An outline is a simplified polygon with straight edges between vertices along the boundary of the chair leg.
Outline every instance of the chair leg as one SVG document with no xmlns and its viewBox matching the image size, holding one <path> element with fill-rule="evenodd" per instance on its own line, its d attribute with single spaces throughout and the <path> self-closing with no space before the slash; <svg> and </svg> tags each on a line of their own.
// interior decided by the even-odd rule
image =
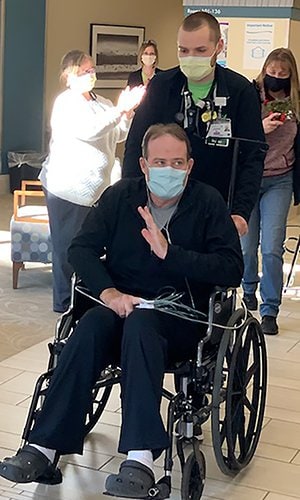
<svg viewBox="0 0 300 500">
<path fill-rule="evenodd" d="M 25 267 L 23 262 L 17 262 L 13 261 L 13 289 L 17 289 L 18 287 L 18 279 L 19 271 L 21 268 L 23 271 Z"/>
</svg>

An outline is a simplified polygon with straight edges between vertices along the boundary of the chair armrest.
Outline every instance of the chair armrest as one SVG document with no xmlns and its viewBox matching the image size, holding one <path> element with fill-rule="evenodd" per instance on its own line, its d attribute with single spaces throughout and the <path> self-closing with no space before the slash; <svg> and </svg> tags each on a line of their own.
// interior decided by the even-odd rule
<svg viewBox="0 0 300 500">
<path fill-rule="evenodd" d="M 21 183 L 21 189 L 22 191 L 26 191 L 28 190 L 28 186 L 38 186 L 41 191 L 42 191 L 42 187 L 41 182 L 40 180 L 22 180 Z M 21 205 L 24 205 L 25 203 L 25 196 L 23 195 L 21 199 Z"/>
<path fill-rule="evenodd" d="M 42 185 L 40 180 L 22 180 L 21 185 L 21 190 L 27 190 L 27 186 L 40 186 L 41 190 L 42 189 Z"/>
<path fill-rule="evenodd" d="M 14 209 L 13 216 L 15 221 L 29 222 L 34 223 L 49 223 L 49 217 L 43 217 L 43 218 L 36 216 L 20 216 L 19 211 L 20 207 L 25 205 L 26 197 L 44 198 L 44 193 L 42 190 L 36 191 L 30 191 L 25 189 L 23 190 L 14 190 Z M 24 181 L 27 182 L 33 182 L 31 181 Z"/>
</svg>

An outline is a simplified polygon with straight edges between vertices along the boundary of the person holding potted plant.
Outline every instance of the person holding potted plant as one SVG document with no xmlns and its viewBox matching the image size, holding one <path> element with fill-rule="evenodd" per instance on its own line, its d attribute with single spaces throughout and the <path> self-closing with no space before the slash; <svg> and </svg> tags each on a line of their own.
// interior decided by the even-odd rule
<svg viewBox="0 0 300 500">
<path fill-rule="evenodd" d="M 256 80 L 262 103 L 262 121 L 267 143 L 269 147 L 265 160 L 263 177 L 257 202 L 252 212 L 249 222 L 248 233 L 241 238 L 245 267 L 242 285 L 244 293 L 244 300 L 249 310 L 256 310 L 258 306 L 256 292 L 259 282 L 261 299 L 260 310 L 262 328 L 265 334 L 276 335 L 279 331 L 276 319 L 278 315 L 281 301 L 283 282 L 283 248 L 286 232 L 286 224 L 293 192 L 295 205 L 300 203 L 300 138 L 299 127 L 300 111 L 299 92 L 300 88 L 297 67 L 293 53 L 288 48 L 277 48 L 268 55 Z M 258 248 L 261 244 L 262 264 L 262 277 L 258 276 Z"/>
</svg>

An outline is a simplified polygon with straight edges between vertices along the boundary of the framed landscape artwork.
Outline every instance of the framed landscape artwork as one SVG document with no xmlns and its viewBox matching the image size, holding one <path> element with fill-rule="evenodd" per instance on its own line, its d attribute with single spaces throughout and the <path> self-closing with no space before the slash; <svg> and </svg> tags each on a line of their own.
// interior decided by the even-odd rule
<svg viewBox="0 0 300 500">
<path fill-rule="evenodd" d="M 97 88 L 121 88 L 125 87 L 130 72 L 134 71 L 139 68 L 138 54 L 138 50 L 144 39 L 145 31 L 145 27 L 121 26 L 97 24 L 91 24 L 90 29 L 90 52 L 96 64 L 96 72 L 97 80 L 95 86 Z"/>
</svg>

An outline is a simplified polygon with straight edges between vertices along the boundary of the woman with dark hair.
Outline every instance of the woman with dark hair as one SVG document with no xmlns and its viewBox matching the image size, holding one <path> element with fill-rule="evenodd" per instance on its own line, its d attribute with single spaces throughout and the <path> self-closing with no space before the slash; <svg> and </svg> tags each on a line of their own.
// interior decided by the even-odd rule
<svg viewBox="0 0 300 500">
<path fill-rule="evenodd" d="M 138 57 L 138 61 L 141 65 L 141 68 L 129 74 L 127 85 L 131 88 L 140 85 L 147 86 L 150 81 L 155 75 L 157 73 L 161 71 L 157 66 L 158 62 L 158 50 L 156 42 L 152 40 L 148 40 L 143 42 L 139 50 Z"/>
<path fill-rule="evenodd" d="M 261 299 L 260 312 L 262 319 L 262 327 L 265 334 L 276 335 L 278 331 L 277 318 L 281 301 L 283 282 L 283 248 L 286 232 L 286 224 L 292 196 L 294 190 L 294 204 L 298 205 L 300 201 L 300 140 L 299 125 L 300 113 L 299 92 L 300 88 L 297 68 L 295 59 L 291 51 L 286 48 L 279 48 L 274 50 L 267 56 L 261 71 L 256 80 L 262 103 L 262 121 L 267 143 L 269 147 L 265 160 L 263 177 L 258 200 L 250 217 L 248 234 L 241 239 L 245 266 L 243 281 L 244 300 L 249 310 L 256 310 L 258 305 L 255 293 L 259 282 Z M 258 248 L 261 244 L 262 264 L 262 276 L 259 280 L 258 269 Z"/>
<path fill-rule="evenodd" d="M 52 262 L 53 276 L 53 309 L 57 312 L 63 312 L 69 307 L 71 290 L 70 278 L 73 271 L 67 257 L 68 248 L 73 238 L 77 233 L 91 206 L 96 202 L 103 191 L 110 183 L 111 173 L 115 160 L 116 144 L 125 140 L 130 126 L 133 111 L 140 101 L 144 92 L 143 88 L 127 89 L 122 91 L 116 106 L 109 100 L 94 93 L 93 89 L 96 79 L 96 72 L 94 62 L 91 56 L 79 50 L 73 50 L 65 54 L 61 62 L 61 80 L 66 88 L 55 100 L 51 118 L 52 135 L 50 145 L 50 152 L 43 166 L 40 178 L 46 197 L 53 248 Z"/>
</svg>

